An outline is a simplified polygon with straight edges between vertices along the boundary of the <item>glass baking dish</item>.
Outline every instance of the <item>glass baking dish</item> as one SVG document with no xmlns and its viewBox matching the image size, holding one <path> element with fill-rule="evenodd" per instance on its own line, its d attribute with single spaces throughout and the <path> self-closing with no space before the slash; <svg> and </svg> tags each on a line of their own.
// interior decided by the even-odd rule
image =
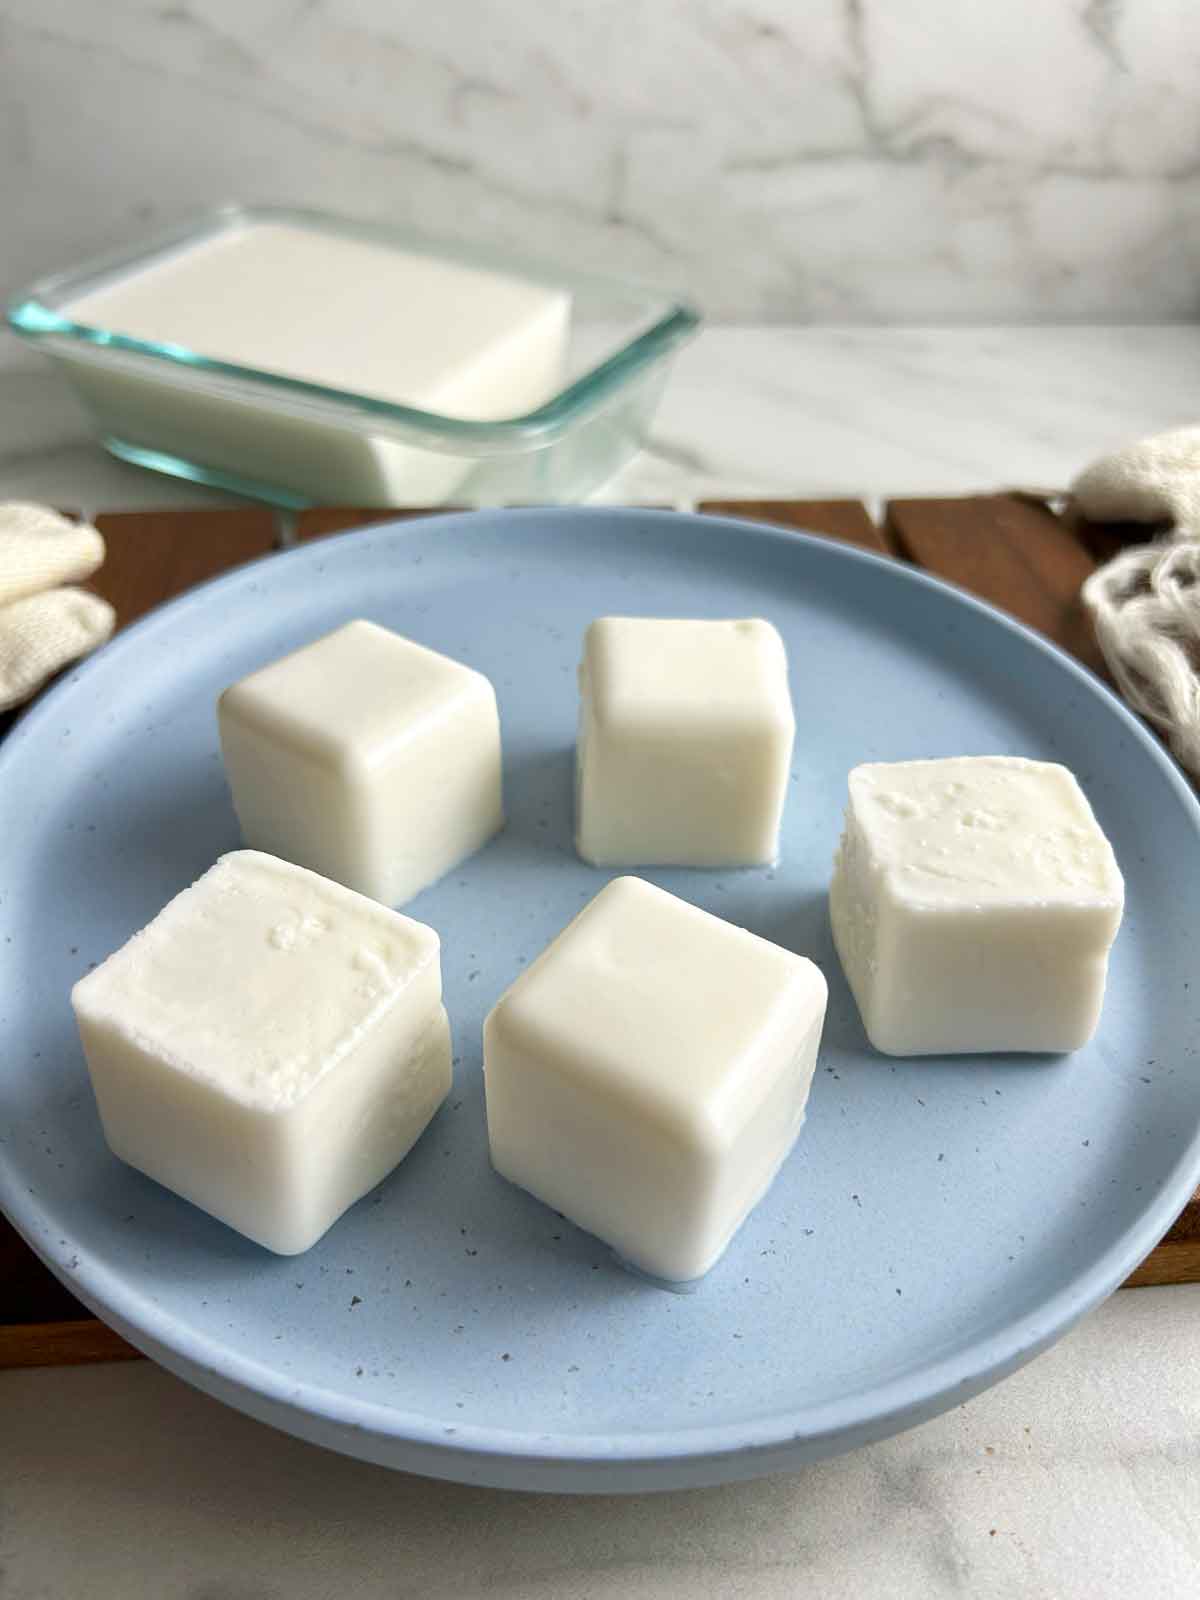
<svg viewBox="0 0 1200 1600">
<path fill-rule="evenodd" d="M 40 279 L 8 305 L 9 324 L 59 365 L 94 420 L 102 443 L 113 454 L 137 464 L 292 508 L 318 503 L 372 506 L 459 503 L 565 502 L 582 498 L 610 477 L 642 444 L 676 351 L 700 326 L 694 307 L 640 285 L 561 270 L 500 251 L 437 242 L 403 229 L 288 208 L 229 205 L 68 271 Z M 494 271 L 567 291 L 571 305 L 562 387 L 527 414 L 480 421 L 444 415 L 220 360 L 176 345 L 147 342 L 71 319 L 67 308 L 80 298 L 181 249 L 254 222 L 283 222 Z"/>
</svg>

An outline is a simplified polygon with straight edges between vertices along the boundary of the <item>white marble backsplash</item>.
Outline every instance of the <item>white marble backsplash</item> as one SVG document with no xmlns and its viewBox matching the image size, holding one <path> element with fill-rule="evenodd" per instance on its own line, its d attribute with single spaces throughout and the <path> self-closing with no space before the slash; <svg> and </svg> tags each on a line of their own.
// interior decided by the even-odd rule
<svg viewBox="0 0 1200 1600">
<path fill-rule="evenodd" d="M 410 222 L 443 234 L 493 237 L 578 263 L 659 279 L 689 289 L 713 317 L 784 321 L 1156 320 L 1190 318 L 1200 306 L 1200 10 L 1189 0 L 580 0 L 0 0 L 0 190 L 7 202 L 0 240 L 0 288 L 11 293 L 33 275 L 222 198 L 273 199 Z"/>
</svg>

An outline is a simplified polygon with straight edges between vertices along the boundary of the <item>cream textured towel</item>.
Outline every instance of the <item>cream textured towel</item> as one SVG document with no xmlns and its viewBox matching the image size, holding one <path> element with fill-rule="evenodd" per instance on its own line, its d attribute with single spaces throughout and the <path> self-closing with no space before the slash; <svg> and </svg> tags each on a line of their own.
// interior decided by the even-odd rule
<svg viewBox="0 0 1200 1600">
<path fill-rule="evenodd" d="M 1076 507 L 1090 520 L 1171 525 L 1171 538 L 1200 538 L 1200 427 L 1186 427 L 1140 440 L 1094 462 L 1077 477 L 1070 490 Z"/>
<path fill-rule="evenodd" d="M 104 561 L 105 547 L 102 536 L 91 525 L 74 523 L 49 508 L 27 503 L 13 502 L 0 504 L 0 605 L 66 583 L 77 583 L 98 569 Z"/>
<path fill-rule="evenodd" d="M 22 503 L 0 504 L 0 710 L 6 710 L 29 698 L 60 669 L 105 641 L 113 631 L 116 617 L 109 603 L 81 589 L 58 586 L 73 583 L 95 571 L 104 560 L 105 548 L 102 536 L 91 526 L 73 523 L 48 508 Z"/>
<path fill-rule="evenodd" d="M 1200 773 L 1200 427 L 1186 427 L 1139 441 L 1093 463 L 1071 485 L 1072 506 L 1088 520 L 1138 522 L 1161 530 L 1158 541 L 1126 548 L 1087 580 L 1082 592 L 1106 660 L 1121 691 L 1134 708 L 1161 729 L 1182 765 L 1196 778 Z"/>
</svg>

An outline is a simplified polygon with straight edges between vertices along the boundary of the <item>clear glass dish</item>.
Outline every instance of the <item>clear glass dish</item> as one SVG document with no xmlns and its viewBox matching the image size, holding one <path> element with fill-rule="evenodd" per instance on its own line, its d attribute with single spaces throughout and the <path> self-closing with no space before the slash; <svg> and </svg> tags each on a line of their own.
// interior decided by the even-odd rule
<svg viewBox="0 0 1200 1600">
<path fill-rule="evenodd" d="M 403 229 L 294 209 L 229 205 L 126 248 L 36 282 L 8 305 L 8 323 L 60 366 L 94 420 L 102 444 L 115 455 L 137 464 L 292 508 L 313 504 L 385 505 L 562 502 L 581 499 L 611 476 L 642 444 L 676 351 L 700 326 L 695 308 L 637 284 L 564 271 L 511 254 L 435 241 Z M 72 320 L 67 308 L 84 295 L 219 232 L 262 221 L 289 223 L 519 277 L 568 291 L 572 303 L 563 385 L 550 399 L 525 414 L 486 421 L 466 420 L 219 360 L 179 346 L 144 341 Z"/>
</svg>

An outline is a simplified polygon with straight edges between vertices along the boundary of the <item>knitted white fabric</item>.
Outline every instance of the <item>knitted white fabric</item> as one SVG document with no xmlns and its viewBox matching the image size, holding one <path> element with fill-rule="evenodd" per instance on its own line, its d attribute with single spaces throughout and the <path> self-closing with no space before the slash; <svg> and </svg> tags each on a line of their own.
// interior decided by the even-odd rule
<svg viewBox="0 0 1200 1600">
<path fill-rule="evenodd" d="M 63 583 L 77 583 L 98 569 L 106 556 L 103 538 L 91 525 L 74 523 L 47 507 L 19 502 L 0 503 L 0 605 Z"/>
<path fill-rule="evenodd" d="M 1085 581 L 1082 593 L 1108 666 L 1129 703 L 1162 730 L 1179 761 L 1194 776 L 1200 777 L 1200 427 L 1187 427 L 1139 441 L 1091 464 L 1071 485 L 1073 507 L 1089 520 L 1136 522 L 1166 527 L 1159 541 L 1127 548 Z"/>
<path fill-rule="evenodd" d="M 0 710 L 9 709 L 29 698 L 59 670 L 109 639 L 115 623 L 114 609 L 102 598 L 77 588 L 65 587 L 26 597 L 0 609 Z"/>
<path fill-rule="evenodd" d="M 113 631 L 116 616 L 108 602 L 79 588 L 56 586 L 87 576 L 102 564 L 105 551 L 103 539 L 93 527 L 73 524 L 48 508 L 18 503 L 0 504 L 0 710 L 7 710 L 29 698 L 63 667 L 105 641 Z"/>
</svg>

